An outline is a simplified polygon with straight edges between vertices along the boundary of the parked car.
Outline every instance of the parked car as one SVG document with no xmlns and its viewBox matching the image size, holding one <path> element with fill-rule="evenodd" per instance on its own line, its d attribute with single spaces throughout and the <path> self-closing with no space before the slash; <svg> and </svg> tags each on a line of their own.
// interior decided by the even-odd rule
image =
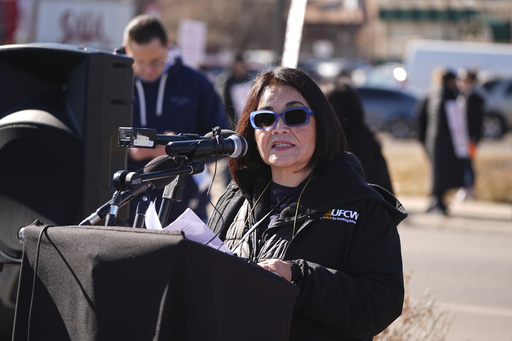
<svg viewBox="0 0 512 341">
<path fill-rule="evenodd" d="M 300 60 L 297 67 L 308 74 L 313 79 L 320 83 L 327 81 L 333 80 L 343 75 L 350 75 L 355 70 L 366 70 L 369 66 L 363 61 L 358 59 L 348 58 L 309 58 Z"/>
<path fill-rule="evenodd" d="M 379 131 L 386 131 L 396 138 L 411 138 L 415 136 L 416 132 L 415 126 L 416 126 L 415 120 L 417 107 L 420 98 L 414 93 L 395 88 L 385 88 L 364 86 L 360 86 L 355 88 L 361 97 L 365 113 L 366 121 L 369 126 Z"/>
<path fill-rule="evenodd" d="M 482 93 L 485 99 L 485 114 L 483 120 L 483 131 L 482 133 L 484 137 L 496 139 L 501 138 L 508 130 L 512 129 L 512 78 L 501 79 L 494 79 L 484 82 L 481 87 Z"/>
</svg>

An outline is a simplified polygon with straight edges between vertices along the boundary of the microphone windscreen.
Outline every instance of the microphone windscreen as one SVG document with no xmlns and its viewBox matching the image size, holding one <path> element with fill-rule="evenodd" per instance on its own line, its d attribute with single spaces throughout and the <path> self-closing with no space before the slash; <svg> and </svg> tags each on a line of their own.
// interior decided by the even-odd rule
<svg viewBox="0 0 512 341">
<path fill-rule="evenodd" d="M 167 155 L 162 155 L 155 158 L 146 164 L 143 171 L 144 174 L 160 171 L 163 171 L 178 168 L 178 164 L 175 159 Z M 158 189 L 163 188 L 173 180 L 177 176 L 171 176 L 161 179 L 153 180 L 152 183 L 154 187 Z"/>
</svg>

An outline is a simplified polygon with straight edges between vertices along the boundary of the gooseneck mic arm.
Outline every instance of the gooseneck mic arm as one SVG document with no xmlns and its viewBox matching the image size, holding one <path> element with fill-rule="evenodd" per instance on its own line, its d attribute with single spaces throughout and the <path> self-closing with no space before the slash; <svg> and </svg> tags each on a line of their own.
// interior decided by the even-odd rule
<svg viewBox="0 0 512 341">
<path fill-rule="evenodd" d="M 109 200 L 109 201 L 102 205 L 94 212 L 86 218 L 79 224 L 80 226 L 89 225 L 93 225 L 97 224 L 100 220 L 104 218 L 109 211 L 113 200 Z M 147 183 L 139 189 L 135 191 L 125 190 L 127 191 L 122 191 L 119 195 L 120 199 L 119 208 L 123 207 L 126 203 L 130 202 L 133 198 L 143 193 L 147 189 L 152 185 L 149 183 Z"/>
<path fill-rule="evenodd" d="M 165 155 L 156 158 L 150 161 L 144 168 L 144 174 L 140 174 L 133 172 L 129 172 L 125 170 L 116 172 L 113 177 L 113 183 L 117 190 L 118 209 L 122 207 L 133 199 L 144 194 L 149 187 L 159 188 L 163 188 L 174 179 L 176 175 L 173 169 L 178 166 L 175 160 Z M 79 225 L 95 225 L 109 213 L 113 201 L 109 200 L 81 222 Z"/>
<path fill-rule="evenodd" d="M 196 174 L 200 173 L 204 171 L 205 164 L 205 160 L 195 161 L 191 161 L 184 158 L 178 158 L 180 165 L 186 165 L 180 169 L 188 169 L 188 172 L 184 172 L 177 176 L 172 182 L 165 186 L 164 192 L 163 192 L 161 204 L 159 212 L 159 219 L 162 226 L 166 226 L 170 212 L 171 207 L 173 202 L 181 202 L 183 197 L 183 193 L 187 179 L 188 179 L 189 175 Z"/>
</svg>

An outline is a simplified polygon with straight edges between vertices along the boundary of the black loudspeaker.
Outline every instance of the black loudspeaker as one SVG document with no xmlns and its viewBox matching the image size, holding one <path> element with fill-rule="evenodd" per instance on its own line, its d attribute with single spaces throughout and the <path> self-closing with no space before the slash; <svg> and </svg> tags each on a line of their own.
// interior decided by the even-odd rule
<svg viewBox="0 0 512 341">
<path fill-rule="evenodd" d="M 0 263 L 20 263 L 23 246 L 18 237 L 21 228 L 38 219 L 46 224 L 57 225 L 77 224 L 111 198 L 113 193 L 112 176 L 118 170 L 126 169 L 127 154 L 126 149 L 117 146 L 117 134 L 119 126 L 131 126 L 133 86 L 132 58 L 98 50 L 62 44 L 40 44 L 0 45 Z"/>
</svg>

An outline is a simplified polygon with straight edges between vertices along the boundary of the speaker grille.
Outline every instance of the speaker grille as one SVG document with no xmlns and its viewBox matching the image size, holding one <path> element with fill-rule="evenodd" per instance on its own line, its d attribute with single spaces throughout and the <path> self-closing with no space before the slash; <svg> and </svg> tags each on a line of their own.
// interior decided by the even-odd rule
<svg viewBox="0 0 512 341">
<path fill-rule="evenodd" d="M 83 150 L 82 142 L 75 137 L 48 126 L 28 124 L 13 124 L 0 127 L 0 159 L 3 163 L 0 167 L 0 223 L 3 236 L 0 240 L 0 247 L 10 258 L 21 259 L 22 245 L 17 237 L 20 228 L 29 224 L 38 219 L 48 224 L 63 225 L 76 224 L 79 218 L 82 194 L 82 160 Z"/>
</svg>

